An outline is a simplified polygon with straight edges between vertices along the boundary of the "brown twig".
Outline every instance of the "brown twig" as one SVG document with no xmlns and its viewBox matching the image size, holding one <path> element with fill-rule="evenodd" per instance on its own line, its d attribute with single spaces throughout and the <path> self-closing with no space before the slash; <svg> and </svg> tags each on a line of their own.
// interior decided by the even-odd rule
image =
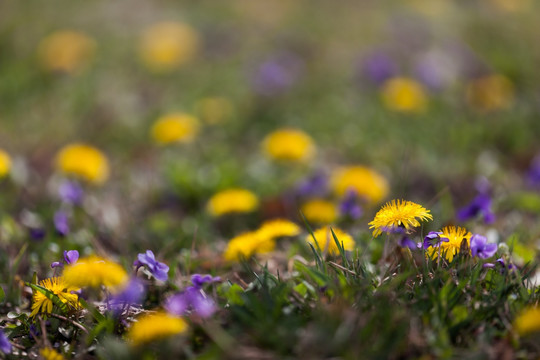
<svg viewBox="0 0 540 360">
<path fill-rule="evenodd" d="M 63 316 L 58 314 L 51 313 L 50 316 L 68 322 L 77 327 L 87 334 L 88 334 L 88 331 L 83 325 L 76 321 Z"/>
</svg>

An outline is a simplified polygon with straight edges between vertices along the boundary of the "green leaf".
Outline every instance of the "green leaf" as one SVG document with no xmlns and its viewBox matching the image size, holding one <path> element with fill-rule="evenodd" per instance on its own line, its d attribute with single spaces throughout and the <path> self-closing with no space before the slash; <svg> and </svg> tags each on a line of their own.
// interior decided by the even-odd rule
<svg viewBox="0 0 540 360">
<path fill-rule="evenodd" d="M 51 300 L 56 307 L 61 310 L 64 314 L 68 312 L 68 305 L 61 300 L 58 296 L 48 289 L 39 285 L 30 283 L 27 282 L 26 285 L 30 287 L 35 291 L 37 291 L 41 293 L 47 297 L 47 299 Z"/>
</svg>

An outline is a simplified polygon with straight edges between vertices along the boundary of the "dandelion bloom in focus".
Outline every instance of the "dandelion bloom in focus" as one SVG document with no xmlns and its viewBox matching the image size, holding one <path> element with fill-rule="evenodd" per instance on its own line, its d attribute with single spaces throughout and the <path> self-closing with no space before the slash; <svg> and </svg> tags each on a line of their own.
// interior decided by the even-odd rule
<svg viewBox="0 0 540 360">
<path fill-rule="evenodd" d="M 230 188 L 217 193 L 211 197 L 207 205 L 208 212 L 213 216 L 217 217 L 231 213 L 246 213 L 254 211 L 258 207 L 259 203 L 257 196 L 253 193 L 251 191 L 239 188 Z"/>
<path fill-rule="evenodd" d="M 57 153 L 55 161 L 56 168 L 65 174 L 74 176 L 82 179 L 94 184 L 101 184 L 105 182 L 109 175 L 109 165 L 106 156 L 98 149 L 89 145 L 78 143 L 73 143 L 64 147 Z"/>
<path fill-rule="evenodd" d="M 49 71 L 60 71 L 73 74 L 78 73 L 85 69 L 94 58 L 96 47 L 96 42 L 91 38 L 83 33 L 70 30 L 65 30 L 52 33 L 43 39 L 39 44 L 38 53 L 42 66 Z"/>
<path fill-rule="evenodd" d="M 335 241 L 329 226 L 325 226 L 313 232 L 313 236 L 314 236 L 317 242 L 318 246 L 321 251 L 327 251 L 331 255 L 339 255 L 339 249 Z M 344 250 L 348 251 L 352 251 L 355 247 L 355 242 L 349 234 L 338 228 L 333 228 L 332 226 L 332 230 L 336 237 L 342 246 Z M 313 237 L 310 234 L 306 236 L 306 241 L 312 244 L 317 250 L 317 246 L 314 241 Z"/>
<path fill-rule="evenodd" d="M 294 129 L 279 129 L 266 136 L 262 144 L 265 154 L 270 158 L 276 160 L 294 161 L 301 162 L 310 159 L 315 153 L 315 146 L 311 137 L 302 131 Z"/>
<path fill-rule="evenodd" d="M 400 77 L 396 77 L 385 82 L 382 89 L 382 99 L 387 108 L 396 111 L 406 113 L 421 113 L 425 111 L 427 107 L 428 99 L 425 91 L 422 85 L 414 80 Z"/>
<path fill-rule="evenodd" d="M 265 254 L 274 250 L 275 246 L 275 241 L 262 235 L 262 234 L 256 231 L 247 232 L 237 236 L 230 240 L 225 250 L 224 255 L 225 260 L 230 261 L 237 261 L 243 258 L 248 258 L 256 254 Z"/>
<path fill-rule="evenodd" d="M 45 360 L 64 360 L 65 358 L 64 356 L 53 349 L 48 347 L 46 348 L 40 349 L 40 353 L 41 357 Z"/>
<path fill-rule="evenodd" d="M 436 246 L 432 246 L 427 249 L 428 254 L 433 260 L 439 256 L 439 252 L 443 256 L 450 262 L 453 260 L 454 256 L 458 254 L 460 251 L 463 240 L 465 240 L 467 244 L 467 249 L 471 248 L 470 247 L 470 241 L 472 234 L 465 229 L 466 228 L 451 226 L 447 226 L 440 230 L 441 234 L 439 236 L 442 241 L 438 242 Z"/>
<path fill-rule="evenodd" d="M 11 168 L 11 159 L 8 153 L 0 149 L 0 178 L 6 176 L 9 172 Z"/>
<path fill-rule="evenodd" d="M 190 115 L 181 113 L 173 113 L 161 117 L 154 123 L 151 129 L 151 135 L 154 141 L 159 144 L 164 145 L 172 143 L 188 143 L 193 141 L 199 130 L 199 121 L 194 117 Z"/>
<path fill-rule="evenodd" d="M 474 80 L 469 83 L 467 87 L 466 94 L 467 102 L 474 108 L 482 112 L 487 112 L 506 109 L 512 105 L 514 98 L 514 87 L 511 81 L 503 75 L 489 75 Z"/>
<path fill-rule="evenodd" d="M 405 232 L 409 232 L 411 229 L 420 225 L 419 221 L 432 220 L 433 218 L 429 210 L 420 205 L 410 201 L 400 200 L 392 200 L 391 202 L 387 202 L 376 214 L 374 220 L 369 223 L 369 228 L 373 229 L 373 236 L 377 237 L 383 232 L 391 233 L 396 232 L 395 228 L 404 228 Z"/>
<path fill-rule="evenodd" d="M 206 123 L 211 125 L 222 123 L 229 118 L 230 118 L 233 112 L 233 107 L 230 101 L 223 97 L 208 97 L 200 100 L 196 103 L 195 108 L 196 112 L 201 119 Z"/>
<path fill-rule="evenodd" d="M 300 227 L 295 223 L 285 219 L 274 219 L 265 222 L 261 225 L 257 231 L 261 236 L 266 238 L 273 239 L 281 237 L 290 237 L 298 235 L 301 231 Z"/>
<path fill-rule="evenodd" d="M 340 197 L 345 196 L 348 191 L 352 190 L 356 191 L 356 195 L 365 199 L 371 204 L 374 204 L 379 202 L 386 197 L 389 191 L 389 186 L 387 180 L 381 175 L 370 168 L 357 165 L 359 166 L 350 166 L 341 168 L 334 172 L 331 178 L 332 187 L 335 193 Z"/>
<path fill-rule="evenodd" d="M 199 41 L 197 32 L 190 26 L 186 24 L 177 22 L 162 22 L 153 25 L 145 29 L 140 39 L 139 48 L 140 57 L 143 63 L 151 70 L 157 72 L 165 72 L 173 70 L 190 61 L 195 55 L 197 51 Z"/>
<path fill-rule="evenodd" d="M 338 215 L 338 210 L 335 204 L 329 201 L 322 199 L 313 199 L 303 204 L 301 208 L 301 212 L 307 220 L 315 223 L 326 224 L 330 223 L 335 221 Z"/>
<path fill-rule="evenodd" d="M 124 287 L 129 279 L 125 270 L 118 264 L 97 256 L 91 256 L 85 258 L 79 259 L 77 263 L 66 266 L 64 273 L 65 282 L 70 286 L 83 287 L 90 287 L 97 288 L 103 285 L 113 291 L 119 290 L 120 288 Z"/>
<path fill-rule="evenodd" d="M 78 296 L 70 292 L 79 290 L 76 286 L 72 286 L 66 283 L 63 277 L 54 277 L 40 281 L 39 285 L 49 290 L 56 295 L 65 304 L 73 308 L 78 308 Z M 31 315 L 32 317 L 40 313 L 51 314 L 54 306 L 53 301 L 49 299 L 46 295 L 36 290 L 34 290 Z"/>
<path fill-rule="evenodd" d="M 537 307 L 530 307 L 521 312 L 519 316 L 514 320 L 514 327 L 518 334 L 523 336 L 529 334 L 529 333 L 540 332 L 540 307 L 536 306 Z"/>
<path fill-rule="evenodd" d="M 169 315 L 163 312 L 159 312 L 157 313 L 148 313 L 138 317 L 136 322 L 133 323 L 128 331 L 127 336 L 128 340 L 135 346 L 146 344 L 158 340 L 187 332 L 188 326 L 187 324 L 183 319 Z"/>
</svg>

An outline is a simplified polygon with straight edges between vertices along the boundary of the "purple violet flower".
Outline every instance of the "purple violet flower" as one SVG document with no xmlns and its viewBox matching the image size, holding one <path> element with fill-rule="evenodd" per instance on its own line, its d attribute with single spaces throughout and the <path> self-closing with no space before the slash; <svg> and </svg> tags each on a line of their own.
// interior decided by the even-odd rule
<svg viewBox="0 0 540 360">
<path fill-rule="evenodd" d="M 209 283 L 218 282 L 222 280 L 219 276 L 215 277 L 213 277 L 210 275 L 193 274 L 191 277 L 191 281 L 194 287 L 201 289 L 205 283 Z"/>
<path fill-rule="evenodd" d="M 457 219 L 462 222 L 466 221 L 479 215 L 482 215 L 486 224 L 494 223 L 495 219 L 495 216 L 491 209 L 492 200 L 490 196 L 486 193 L 479 193 L 473 200 L 469 205 L 459 210 L 456 215 Z"/>
<path fill-rule="evenodd" d="M 156 260 L 154 254 L 151 250 L 147 250 L 145 254 L 138 254 L 138 260 L 135 261 L 133 265 L 137 267 L 146 266 L 152 275 L 158 280 L 163 281 L 167 281 L 168 277 L 169 266 Z"/>
<path fill-rule="evenodd" d="M 539 153 L 532 161 L 529 169 L 527 175 L 527 181 L 531 187 L 540 187 L 540 155 Z"/>
<path fill-rule="evenodd" d="M 1 351 L 5 354 L 10 354 L 11 352 L 12 346 L 4 332 L 0 328 L 0 351 Z"/>
<path fill-rule="evenodd" d="M 46 235 L 46 231 L 42 228 L 35 228 L 31 227 L 28 229 L 30 236 L 33 240 L 40 241 L 44 239 Z"/>
<path fill-rule="evenodd" d="M 286 52 L 284 53 L 280 53 L 268 59 L 260 64 L 253 75 L 252 80 L 252 86 L 254 91 L 262 95 L 269 96 L 277 95 L 290 89 L 298 80 L 303 70 L 304 65 L 301 59 L 294 54 Z"/>
<path fill-rule="evenodd" d="M 399 240 L 398 245 L 401 247 L 406 247 L 412 250 L 414 250 L 418 248 L 418 244 L 413 241 L 413 240 L 406 236 L 404 236 Z"/>
<path fill-rule="evenodd" d="M 498 248 L 498 245 L 493 243 L 487 243 L 487 238 L 478 234 L 474 234 L 470 240 L 470 246 L 472 257 L 476 257 L 477 256 L 483 259 L 491 258 L 496 252 Z"/>
<path fill-rule="evenodd" d="M 67 264 L 73 264 L 77 262 L 79 258 L 79 252 L 76 250 L 69 250 L 63 252 L 64 259 Z"/>
<path fill-rule="evenodd" d="M 441 242 L 449 242 L 449 239 L 440 236 L 444 233 L 440 232 L 432 231 L 425 236 L 423 244 L 424 249 L 426 249 L 433 246 L 433 247 L 437 247 L 439 246 Z"/>
<path fill-rule="evenodd" d="M 55 228 L 58 234 L 62 236 L 66 236 L 69 232 L 70 231 L 67 214 L 64 211 L 60 210 L 54 214 L 54 220 L 53 218 Z"/>
<path fill-rule="evenodd" d="M 59 186 L 58 192 L 60 197 L 63 202 L 76 205 L 81 203 L 84 195 L 84 192 L 80 184 L 75 181 L 70 180 L 66 180 Z"/>
<path fill-rule="evenodd" d="M 326 175 L 322 173 L 317 173 L 305 179 L 298 184 L 296 188 L 296 192 L 301 196 L 307 197 L 314 196 L 324 196 L 328 191 L 328 180 Z"/>
<path fill-rule="evenodd" d="M 361 217 L 363 212 L 362 208 L 358 202 L 359 198 L 356 191 L 353 189 L 348 189 L 344 196 L 343 201 L 339 204 L 339 208 L 341 215 L 346 216 L 350 218 L 355 220 Z"/>
<path fill-rule="evenodd" d="M 185 291 L 176 294 L 166 299 L 164 307 L 168 312 L 174 315 L 182 316 L 191 311 L 204 318 L 210 317 L 216 310 L 216 306 L 213 300 L 207 297 L 202 289 L 192 286 L 185 289 Z"/>
<path fill-rule="evenodd" d="M 111 298 L 111 302 L 113 305 L 124 305 L 139 304 L 143 298 L 145 293 L 145 289 L 144 286 L 140 280 L 136 278 L 132 278 L 121 292 L 115 295 Z"/>
<path fill-rule="evenodd" d="M 362 64 L 362 72 L 368 77 L 370 81 L 377 85 L 381 85 L 387 80 L 395 76 L 398 72 L 398 68 L 396 64 L 392 59 L 392 58 L 383 52 L 377 51 L 372 54 L 365 59 Z"/>
</svg>

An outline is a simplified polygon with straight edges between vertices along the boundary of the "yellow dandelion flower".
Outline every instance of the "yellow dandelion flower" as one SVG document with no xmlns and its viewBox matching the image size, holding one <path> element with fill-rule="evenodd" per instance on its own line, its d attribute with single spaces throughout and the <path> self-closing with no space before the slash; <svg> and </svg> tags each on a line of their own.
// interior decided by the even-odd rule
<svg viewBox="0 0 540 360">
<path fill-rule="evenodd" d="M 10 172 L 11 166 L 11 159 L 8 153 L 0 149 L 0 178 L 1 178 L 5 176 Z"/>
<path fill-rule="evenodd" d="M 151 129 L 151 135 L 155 142 L 162 145 L 173 143 L 188 143 L 193 141 L 199 130 L 199 121 L 194 117 L 190 115 L 181 113 L 173 113 L 161 117 L 154 123 Z"/>
<path fill-rule="evenodd" d="M 74 74 L 79 73 L 87 67 L 94 57 L 96 48 L 96 42 L 91 38 L 85 34 L 77 31 L 67 30 L 63 30 L 52 33 L 43 39 L 40 43 L 38 49 L 38 53 L 42 66 L 49 71 L 61 71 Z"/>
<path fill-rule="evenodd" d="M 330 230 L 330 226 L 325 226 L 314 231 L 313 234 L 317 242 L 318 246 L 321 251 L 327 251 L 331 255 L 339 255 L 339 249 L 336 244 L 332 234 Z M 343 246 L 343 249 L 347 251 L 352 251 L 356 245 L 354 240 L 351 235 L 338 228 L 331 227 L 338 240 Z M 317 250 L 317 246 L 311 234 L 306 236 L 306 241 L 312 244 Z"/>
<path fill-rule="evenodd" d="M 109 175 L 109 165 L 106 156 L 98 149 L 89 145 L 78 143 L 72 143 L 62 148 L 57 154 L 55 160 L 56 168 L 63 173 L 81 178 L 91 183 L 98 184 L 105 182 Z"/>
<path fill-rule="evenodd" d="M 294 129 L 283 128 L 273 132 L 271 134 L 267 135 L 262 144 L 264 152 L 270 159 L 277 160 L 294 161 L 301 162 L 310 159 L 315 153 L 316 148 L 311 137 L 302 131 Z"/>
<path fill-rule="evenodd" d="M 195 55 L 197 51 L 199 41 L 197 32 L 190 26 L 186 24 L 177 22 L 161 22 L 151 26 L 144 30 L 140 39 L 139 48 L 139 54 L 142 61 L 150 70 L 157 72 L 165 72 L 173 70 L 190 61 Z"/>
<path fill-rule="evenodd" d="M 467 242 L 467 247 L 470 248 L 470 239 L 472 234 L 465 229 L 466 228 L 451 226 L 447 226 L 440 230 L 442 234 L 438 236 L 445 241 L 439 241 L 439 246 L 435 247 L 429 247 L 427 250 L 428 255 L 433 259 L 437 258 L 440 252 L 441 256 L 445 253 L 445 258 L 450 262 L 453 260 L 454 256 L 458 254 L 460 250 L 462 242 L 465 239 Z"/>
<path fill-rule="evenodd" d="M 53 349 L 51 348 L 42 348 L 44 349 L 40 349 L 40 353 L 41 357 L 45 360 L 64 360 L 65 358 L 64 356 Z"/>
<path fill-rule="evenodd" d="M 406 78 L 399 77 L 390 79 L 383 85 L 382 94 L 382 98 L 384 103 L 388 109 L 405 113 L 421 113 L 425 111 L 427 107 L 428 99 L 425 90 L 421 84 L 414 80 Z"/>
<path fill-rule="evenodd" d="M 474 80 L 468 84 L 466 92 L 466 97 L 469 104 L 476 109 L 482 112 L 487 112 L 505 109 L 509 108 L 512 104 L 514 99 L 514 88 L 512 82 L 507 78 L 501 75 L 490 75 Z"/>
<path fill-rule="evenodd" d="M 331 184 L 334 191 L 340 197 L 344 196 L 348 189 L 352 189 L 360 196 L 366 199 L 371 205 L 379 202 L 386 197 L 389 191 L 389 186 L 387 180 L 381 175 L 370 168 L 357 165 L 359 166 L 350 166 L 339 169 L 332 174 L 331 180 Z"/>
<path fill-rule="evenodd" d="M 391 202 L 387 202 L 376 214 L 374 220 L 369 223 L 369 228 L 373 229 L 373 236 L 375 237 L 379 236 L 382 232 L 392 232 L 393 228 L 401 227 L 405 229 L 405 231 L 410 231 L 411 229 L 420 225 L 420 223 L 417 218 L 421 221 L 428 220 L 432 220 L 433 218 L 429 210 L 420 205 L 410 201 L 400 200 L 392 200 Z"/>
<path fill-rule="evenodd" d="M 536 306 L 537 307 L 530 307 L 521 312 L 518 316 L 514 321 L 514 327 L 518 334 L 522 336 L 527 334 L 536 332 L 540 332 L 540 307 Z"/>
<path fill-rule="evenodd" d="M 195 108 L 196 112 L 201 119 L 205 122 L 212 125 L 222 123 L 226 120 L 232 116 L 233 110 L 233 106 L 229 100 L 225 98 L 221 97 L 208 97 L 200 100 L 196 103 Z"/>
<path fill-rule="evenodd" d="M 149 343 L 158 340 L 187 332 L 188 327 L 187 323 L 181 318 L 175 317 L 163 312 L 159 312 L 157 313 L 147 313 L 137 318 L 137 321 L 132 324 L 127 334 L 127 338 L 133 345 L 137 346 Z"/>
<path fill-rule="evenodd" d="M 237 188 L 231 188 L 217 193 L 211 197 L 207 205 L 207 211 L 213 216 L 217 217 L 231 213 L 246 213 L 254 211 L 258 207 L 259 201 L 255 194 L 248 190 Z"/>
<path fill-rule="evenodd" d="M 261 237 L 269 239 L 275 239 L 281 237 L 290 237 L 298 235 L 301 231 L 300 227 L 295 223 L 285 219 L 274 219 L 265 222 L 260 226 L 257 232 Z"/>
<path fill-rule="evenodd" d="M 275 246 L 275 240 L 262 236 L 262 234 L 256 231 L 247 232 L 237 236 L 230 240 L 225 250 L 224 255 L 225 260 L 230 261 L 239 261 L 242 257 L 246 259 L 256 254 L 265 254 L 274 250 Z"/>
<path fill-rule="evenodd" d="M 323 224 L 327 224 L 335 221 L 338 215 L 338 210 L 335 204 L 329 201 L 322 199 L 313 199 L 303 204 L 301 208 L 301 212 L 307 220 L 311 222 Z"/>
<path fill-rule="evenodd" d="M 65 304 L 73 308 L 78 308 L 78 296 L 70 292 L 79 290 L 76 286 L 72 286 L 66 283 L 64 277 L 54 277 L 39 281 L 39 285 L 51 291 Z M 36 290 L 34 290 L 31 315 L 33 317 L 40 313 L 51 314 L 54 306 L 53 301 L 48 298 L 42 293 Z"/>
<path fill-rule="evenodd" d="M 64 276 L 66 283 L 72 286 L 83 287 L 92 287 L 97 288 L 103 285 L 112 291 L 116 291 L 122 288 L 128 280 L 128 275 L 124 269 L 118 264 L 97 256 L 92 256 L 80 259 L 76 263 L 67 266 L 64 270 Z"/>
</svg>

